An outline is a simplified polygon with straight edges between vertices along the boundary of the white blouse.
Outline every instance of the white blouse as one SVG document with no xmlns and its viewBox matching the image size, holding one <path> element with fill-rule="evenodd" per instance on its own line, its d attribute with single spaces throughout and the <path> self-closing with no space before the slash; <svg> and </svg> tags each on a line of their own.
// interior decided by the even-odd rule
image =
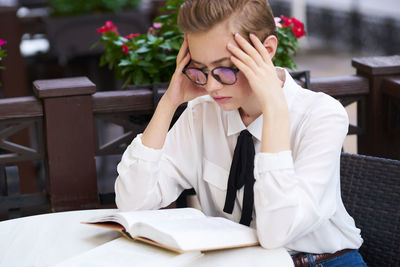
<svg viewBox="0 0 400 267">
<path fill-rule="evenodd" d="M 323 93 L 317 93 L 300 87 L 285 70 L 285 80 L 283 88 L 290 114 L 290 140 L 291 150 L 277 153 L 261 153 L 262 115 L 247 127 L 253 138 L 256 150 L 254 169 L 255 182 L 254 187 L 254 207 L 253 219 L 250 226 L 256 228 L 261 245 L 266 248 L 284 247 L 290 251 L 297 251 L 315 253 L 332 253 L 345 248 L 358 249 L 363 241 L 353 219 L 346 211 L 341 198 L 340 189 L 340 157 L 342 145 L 348 129 L 348 116 L 344 108 L 338 101 Z M 246 129 L 237 110 L 224 112 L 210 96 L 202 96 L 189 102 L 187 107 L 168 134 L 163 148 L 159 151 L 142 145 L 140 134 L 135 138 L 125 151 L 117 168 L 119 175 L 115 183 L 116 201 L 118 208 L 122 210 L 147 209 L 156 209 L 167 206 L 177 198 L 184 189 L 194 188 L 204 213 L 209 216 L 221 216 L 237 222 L 240 220 L 243 195 L 243 187 L 238 191 L 232 215 L 223 212 L 230 166 L 236 141 L 240 131 Z"/>
</svg>

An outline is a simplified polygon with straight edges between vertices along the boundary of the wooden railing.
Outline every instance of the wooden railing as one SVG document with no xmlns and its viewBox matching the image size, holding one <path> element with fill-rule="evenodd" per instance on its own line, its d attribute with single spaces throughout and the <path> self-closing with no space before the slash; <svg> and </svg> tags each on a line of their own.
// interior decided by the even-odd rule
<svg viewBox="0 0 400 267">
<path fill-rule="evenodd" d="M 9 218 L 22 216 L 20 209 L 18 208 L 23 207 L 30 209 L 34 207 L 48 207 L 49 203 L 45 189 L 41 190 L 39 186 L 40 181 L 37 177 L 36 172 L 24 173 L 19 172 L 19 167 L 30 167 L 27 163 L 34 161 L 37 169 L 43 168 L 45 159 L 45 153 L 43 140 L 43 110 L 40 101 L 34 97 L 20 97 L 12 98 L 0 99 L 0 219 L 2 214 L 8 214 Z M 27 128 L 35 139 L 34 146 L 30 147 L 23 144 L 15 143 L 15 140 L 21 140 L 21 138 L 16 138 L 16 134 L 23 132 L 27 132 Z M 33 213 L 38 212 L 37 209 Z"/>
<path fill-rule="evenodd" d="M 352 64 L 357 70 L 357 75 L 368 79 L 369 83 L 369 92 L 367 100 L 366 119 L 367 117 L 366 134 L 358 137 L 358 153 L 369 155 L 396 159 L 400 159 L 400 145 L 399 118 L 400 110 L 399 99 L 400 85 L 399 81 L 400 75 L 400 55 L 385 57 L 365 58 L 353 59 Z M 388 103 L 385 105 L 385 98 Z M 392 126 L 387 127 L 388 123 Z M 389 117 L 389 112 L 392 114 Z"/>
<path fill-rule="evenodd" d="M 121 154 L 137 133 L 143 130 L 155 107 L 155 104 L 166 88 L 145 88 L 132 90 L 97 92 L 94 84 L 85 77 L 35 81 L 34 86 L 35 97 L 23 97 L 0 100 L 0 149 L 0 164 L 1 168 L 0 183 L 3 189 L 0 198 L 0 208 L 5 211 L 32 204 L 43 204 L 43 196 L 47 196 L 47 202 L 53 211 L 100 207 L 104 204 L 98 190 L 95 156 Z M 353 59 L 353 64 L 357 69 L 357 75 L 311 79 L 311 90 L 324 92 L 338 99 L 345 106 L 357 101 L 357 125 L 350 125 L 349 134 L 358 134 L 358 149 L 359 153 L 390 158 L 400 158 L 400 56 L 393 57 Z M 44 162 L 46 172 L 44 188 L 39 188 L 39 193 L 26 195 L 18 194 L 17 190 L 11 190 L 13 181 L 18 180 L 18 173 L 13 166 L 14 162 L 39 160 Z M 34 124 L 37 132 L 34 149 L 12 143 L 8 139 L 10 134 Z M 95 124 L 97 120 L 110 122 L 122 126 L 122 134 L 100 145 L 98 134 L 103 129 Z M 26 177 L 19 176 L 19 183 L 23 184 Z"/>
</svg>

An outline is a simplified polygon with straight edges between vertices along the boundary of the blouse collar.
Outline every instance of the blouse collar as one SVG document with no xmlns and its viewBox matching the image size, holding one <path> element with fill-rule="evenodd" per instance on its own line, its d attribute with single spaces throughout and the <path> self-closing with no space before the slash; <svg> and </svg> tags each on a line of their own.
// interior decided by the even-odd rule
<svg viewBox="0 0 400 267">
<path fill-rule="evenodd" d="M 290 112 L 292 106 L 296 91 L 299 86 L 290 75 L 287 70 L 279 67 L 277 69 L 283 70 L 285 75 L 285 79 L 284 84 L 282 88 Z M 228 126 L 227 133 L 228 137 L 229 136 L 237 134 L 246 129 L 246 127 L 243 122 L 241 118 L 238 110 L 227 111 Z M 263 121 L 263 116 L 262 114 L 248 126 L 247 129 L 253 136 L 261 142 L 262 129 Z"/>
</svg>

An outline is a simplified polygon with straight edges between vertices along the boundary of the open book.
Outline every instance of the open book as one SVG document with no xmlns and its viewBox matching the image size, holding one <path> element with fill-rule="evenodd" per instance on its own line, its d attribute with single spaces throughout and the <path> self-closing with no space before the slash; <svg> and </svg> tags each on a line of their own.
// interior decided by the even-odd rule
<svg viewBox="0 0 400 267">
<path fill-rule="evenodd" d="M 182 208 L 178 209 L 146 210 L 140 211 L 118 212 L 94 218 L 84 223 L 91 224 L 119 231 L 128 237 L 181 253 L 189 251 L 205 251 L 259 245 L 258 241 L 256 231 L 251 228 L 220 217 L 208 217 L 198 210 L 193 208 Z"/>
</svg>

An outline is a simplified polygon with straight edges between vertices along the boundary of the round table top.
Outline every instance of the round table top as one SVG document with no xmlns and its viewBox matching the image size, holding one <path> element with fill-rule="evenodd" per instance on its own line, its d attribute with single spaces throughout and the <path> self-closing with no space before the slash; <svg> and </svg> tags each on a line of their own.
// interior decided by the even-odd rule
<svg viewBox="0 0 400 267">
<path fill-rule="evenodd" d="M 270 251 L 259 247 L 250 247 L 212 252 L 208 252 L 195 257 L 182 254 L 175 254 L 159 248 L 123 238 L 119 232 L 88 225 L 82 223 L 93 217 L 109 213 L 112 210 L 100 209 L 52 213 L 26 217 L 0 222 L 0 266 L 17 267 L 80 266 L 143 266 L 143 262 L 149 263 L 149 259 L 159 264 L 153 266 L 160 266 L 160 262 L 169 262 L 168 266 L 228 266 L 259 266 L 293 266 L 293 262 L 285 249 L 279 249 Z M 189 264 L 181 264 L 188 256 L 192 257 Z M 142 262 L 136 261 L 140 258 L 144 260 Z"/>
<path fill-rule="evenodd" d="M 92 210 L 76 211 L 52 213 L 26 217 L 0 222 L 0 266 L 51 266 L 63 260 L 96 247 L 114 239 L 121 235 L 119 233 L 103 229 L 82 224 L 81 223 L 92 217 L 103 214 L 108 210 Z"/>
</svg>

